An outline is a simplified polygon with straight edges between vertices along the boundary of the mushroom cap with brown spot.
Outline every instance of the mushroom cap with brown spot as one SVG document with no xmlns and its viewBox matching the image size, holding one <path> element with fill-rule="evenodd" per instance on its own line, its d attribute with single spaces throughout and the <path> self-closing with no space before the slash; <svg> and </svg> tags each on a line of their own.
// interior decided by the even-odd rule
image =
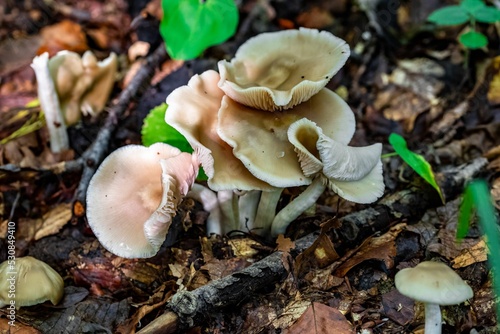
<svg viewBox="0 0 500 334">
<path fill-rule="evenodd" d="M 293 146 L 288 139 L 287 132 L 290 125 L 299 119 L 306 118 L 320 124 L 324 134 L 346 145 L 352 138 L 355 128 L 354 114 L 347 104 L 336 94 L 327 89 L 323 89 L 310 99 L 284 112 L 271 113 L 242 105 L 225 96 L 223 100 L 219 114 L 218 132 L 220 137 L 232 147 L 234 155 L 241 160 L 248 170 L 256 177 L 276 187 L 288 187 L 304 185 L 311 183 L 311 179 L 305 176 L 302 170 Z"/>
<path fill-rule="evenodd" d="M 4 261 L 0 266 L 0 307 L 10 304 L 10 300 L 14 300 L 16 308 L 35 305 L 50 300 L 52 304 L 57 305 L 62 298 L 64 293 L 64 282 L 61 276 L 52 268 L 48 264 L 29 256 L 15 259 L 15 266 L 13 269 L 8 261 Z M 14 298 L 9 298 L 10 283 L 15 284 Z M 7 280 L 14 276 L 15 280 Z"/>
<path fill-rule="evenodd" d="M 237 189 L 244 190 L 272 190 L 273 187 L 253 176 L 233 154 L 231 147 L 217 135 L 217 125 L 218 113 L 224 93 L 217 86 L 220 77 L 217 72 L 210 70 L 199 75 L 195 75 L 191 78 L 187 86 L 183 86 L 173 91 L 167 98 L 168 107 L 165 118 L 166 122 L 182 134 L 194 149 L 201 164 L 208 178 L 208 183 L 211 189 L 216 191 Z"/>
<path fill-rule="evenodd" d="M 326 31 L 320 31 L 313 29 L 301 28 L 297 30 L 289 30 L 259 34 L 241 45 L 231 63 L 223 60 L 218 63 L 219 71 L 221 75 L 219 86 L 226 94 L 234 100 L 251 107 L 263 110 L 272 111 L 288 109 L 302 102 L 306 101 L 322 89 L 345 63 L 350 53 L 348 43 Z"/>
<path fill-rule="evenodd" d="M 395 283 L 396 287 L 401 294 L 421 302 L 442 305 L 452 305 L 459 304 L 473 297 L 473 292 L 470 286 L 455 272 L 449 267 L 443 263 L 430 261 L 425 261 L 412 268 L 405 268 L 398 272 L 395 277 Z"/>
<path fill-rule="evenodd" d="M 136 145 L 125 146 L 111 153 L 102 163 L 92 179 L 87 192 L 87 214 L 88 222 L 94 233 L 104 247 L 116 255 L 129 258 L 150 257 L 157 253 L 165 237 L 178 204 L 187 191 L 188 187 L 193 183 L 198 171 L 198 164 L 189 153 L 181 153 L 179 149 L 163 143 L 158 143 L 147 147 Z M 164 165 L 175 165 L 179 173 L 175 174 L 165 170 Z"/>
</svg>

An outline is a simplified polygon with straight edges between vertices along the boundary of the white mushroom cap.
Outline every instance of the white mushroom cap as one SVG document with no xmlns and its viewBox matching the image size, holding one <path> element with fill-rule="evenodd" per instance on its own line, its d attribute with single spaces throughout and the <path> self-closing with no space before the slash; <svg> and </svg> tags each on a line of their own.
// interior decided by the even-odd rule
<svg viewBox="0 0 500 334">
<path fill-rule="evenodd" d="M 452 305 L 459 304 L 473 297 L 473 292 L 470 286 L 456 273 L 449 267 L 443 263 L 430 261 L 425 261 L 412 268 L 406 268 L 398 272 L 395 277 L 395 283 L 396 287 L 401 294 L 421 302 L 442 305 Z"/>
<path fill-rule="evenodd" d="M 45 263 L 30 256 L 15 259 L 15 265 L 11 266 L 10 261 L 4 261 L 0 266 L 0 308 L 10 304 L 11 300 L 15 301 L 15 308 L 26 306 L 30 306 L 42 303 L 49 300 L 55 305 L 62 299 L 64 292 L 64 282 L 61 276 L 55 270 Z M 15 284 L 15 290 L 11 288 L 11 284 Z M 13 294 L 15 298 L 11 298 L 9 294 Z M 13 290 L 13 292 L 8 291 Z"/>
<path fill-rule="evenodd" d="M 219 86 L 232 99 L 246 105 L 259 109 L 271 111 L 288 109 L 310 98 L 322 89 L 332 77 L 345 63 L 350 53 L 348 43 L 326 31 L 320 31 L 313 29 L 301 28 L 297 30 L 287 30 L 276 32 L 264 33 L 250 39 L 239 48 L 231 62 L 223 60 L 218 63 L 219 71 L 221 75 Z"/>
<path fill-rule="evenodd" d="M 237 189 L 244 190 L 269 190 L 274 189 L 270 185 L 254 177 L 234 155 L 230 146 L 220 138 L 216 131 L 218 114 L 224 92 L 218 88 L 219 74 L 213 70 L 209 70 L 200 75 L 196 75 L 191 78 L 187 86 L 183 86 L 173 91 L 167 98 L 168 107 L 165 118 L 166 122 L 182 134 L 187 140 L 195 151 L 202 166 L 208 178 L 208 183 L 211 189 L 216 191 Z"/>
<path fill-rule="evenodd" d="M 301 167 L 305 175 L 311 176 L 320 174 L 329 188 L 345 199 L 358 203 L 370 203 L 382 196 L 385 188 L 382 171 L 381 155 L 382 147 L 380 143 L 364 147 L 350 147 L 325 135 L 320 127 L 310 120 L 303 118 L 291 124 L 288 130 L 288 138 L 298 156 Z"/>
<path fill-rule="evenodd" d="M 327 89 L 324 89 L 310 99 L 284 112 L 271 113 L 251 108 L 238 103 L 225 96 L 219 112 L 218 135 L 232 147 L 234 154 L 254 176 L 276 187 L 280 188 L 303 185 L 311 183 L 311 179 L 304 174 L 293 146 L 288 139 L 287 132 L 290 125 L 299 119 L 308 118 L 321 126 L 325 135 L 347 145 L 353 135 L 355 128 L 354 116 L 350 108 L 338 95 Z"/>
<path fill-rule="evenodd" d="M 90 182 L 87 194 L 87 212 L 88 222 L 94 233 L 105 248 L 116 255 L 130 258 L 149 257 L 156 254 L 164 240 L 176 211 L 177 206 L 186 194 L 193 183 L 198 171 L 198 163 L 195 157 L 187 153 L 181 153 L 179 149 L 163 143 L 158 143 L 147 147 L 136 145 L 125 146 L 115 151 L 105 159 Z"/>
</svg>

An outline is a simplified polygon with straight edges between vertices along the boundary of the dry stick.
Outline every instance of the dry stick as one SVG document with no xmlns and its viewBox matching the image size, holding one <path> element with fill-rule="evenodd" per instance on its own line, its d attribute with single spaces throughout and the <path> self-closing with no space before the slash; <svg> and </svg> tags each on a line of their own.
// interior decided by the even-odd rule
<svg viewBox="0 0 500 334">
<path fill-rule="evenodd" d="M 201 323 L 207 316 L 225 307 L 240 303 L 253 293 L 265 286 L 271 285 L 284 278 L 287 273 L 282 261 L 282 252 L 278 251 L 242 270 L 217 280 L 212 281 L 205 285 L 192 291 L 180 291 L 175 294 L 169 304 L 167 312 L 156 319 L 144 328 L 137 334 L 170 333 L 189 328 Z M 422 216 L 427 209 L 440 205 L 439 197 L 435 195 L 432 188 L 417 189 L 413 186 L 409 189 L 401 191 L 389 196 L 379 204 L 371 208 L 349 214 L 339 219 L 341 227 L 332 232 L 351 237 L 350 243 L 360 243 L 366 236 L 387 228 L 394 220 L 408 219 Z M 448 199 L 456 197 L 461 191 L 465 183 L 484 170 L 488 160 L 482 158 L 478 158 L 465 165 L 453 168 L 445 172 L 440 182 L 443 192 Z M 297 240 L 292 251 L 294 256 L 312 245 L 319 235 L 319 230 Z"/>
<path fill-rule="evenodd" d="M 146 58 L 146 61 L 133 78 L 129 85 L 121 92 L 117 100 L 109 109 L 109 113 L 104 125 L 100 130 L 94 142 L 84 153 L 78 160 L 83 168 L 83 170 L 79 185 L 76 191 L 73 206 L 75 214 L 75 207 L 77 204 L 84 205 L 86 198 L 86 194 L 89 183 L 97 168 L 104 158 L 107 151 L 110 138 L 116 127 L 119 119 L 127 108 L 131 100 L 139 98 L 148 86 L 150 81 L 156 70 L 168 57 L 164 46 L 162 43 L 151 55 Z"/>
</svg>

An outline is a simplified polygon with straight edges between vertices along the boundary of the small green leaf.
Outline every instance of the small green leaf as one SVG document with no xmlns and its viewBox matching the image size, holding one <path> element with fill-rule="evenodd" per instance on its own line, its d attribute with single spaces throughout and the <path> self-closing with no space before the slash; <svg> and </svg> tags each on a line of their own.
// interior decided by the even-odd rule
<svg viewBox="0 0 500 334">
<path fill-rule="evenodd" d="M 488 42 L 488 41 L 487 37 L 483 34 L 475 31 L 469 31 L 465 33 L 460 35 L 459 38 L 460 43 L 469 49 L 478 49 L 487 46 Z"/>
<path fill-rule="evenodd" d="M 164 103 L 151 110 L 144 120 L 144 123 L 141 132 L 143 145 L 148 146 L 158 142 L 162 142 L 178 148 L 183 152 L 192 153 L 193 150 L 188 142 L 182 134 L 165 122 L 165 115 L 168 107 L 166 103 Z M 200 168 L 197 179 L 197 180 L 201 181 L 208 180 L 202 168 Z"/>
<path fill-rule="evenodd" d="M 460 7 L 461 7 L 469 13 L 471 14 L 478 9 L 486 7 L 486 4 L 481 0 L 464 0 L 460 3 Z"/>
<path fill-rule="evenodd" d="M 469 229 L 469 222 L 470 224 L 472 214 L 474 201 L 469 187 L 466 187 L 459 210 L 458 224 L 457 228 L 456 237 L 459 241 L 466 237 Z"/>
<path fill-rule="evenodd" d="M 486 23 L 494 23 L 500 21 L 500 10 L 497 9 L 493 7 L 484 7 L 476 10 L 471 13 L 474 18 L 479 22 Z"/>
<path fill-rule="evenodd" d="M 467 11 L 463 7 L 456 5 L 452 5 L 454 6 L 449 6 L 436 10 L 429 15 L 428 20 L 429 21 L 438 25 L 444 26 L 453 25 L 457 25 L 465 23 L 469 21 L 470 17 Z"/>
<path fill-rule="evenodd" d="M 443 195 L 440 189 L 435 180 L 434 174 L 430 165 L 425 159 L 424 157 L 409 150 L 406 143 L 405 139 L 401 136 L 395 133 L 391 133 L 389 137 L 389 142 L 392 146 L 396 152 L 408 165 L 437 191 L 443 203 L 445 202 Z"/>
<path fill-rule="evenodd" d="M 221 43 L 229 38 L 235 33 L 238 22 L 238 10 L 233 0 L 162 0 L 162 6 L 164 15 L 160 24 L 160 33 L 165 42 L 168 53 L 174 59 L 188 60 L 198 57 L 207 47 Z"/>
</svg>

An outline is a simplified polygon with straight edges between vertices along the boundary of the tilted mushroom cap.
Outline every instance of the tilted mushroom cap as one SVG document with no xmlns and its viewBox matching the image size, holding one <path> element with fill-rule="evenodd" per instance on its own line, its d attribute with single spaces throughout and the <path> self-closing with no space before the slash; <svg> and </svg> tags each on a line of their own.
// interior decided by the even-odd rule
<svg viewBox="0 0 500 334">
<path fill-rule="evenodd" d="M 287 134 L 288 128 L 293 122 L 306 117 L 321 125 L 325 135 L 347 145 L 354 133 L 355 125 L 354 115 L 349 107 L 338 95 L 327 89 L 324 89 L 307 101 L 285 112 L 271 113 L 251 108 L 238 103 L 225 96 L 223 100 L 219 114 L 218 132 L 220 137 L 232 147 L 234 155 L 241 160 L 247 169 L 258 178 L 274 186 L 281 188 L 309 184 L 312 180 L 304 175 L 293 146 L 288 139 Z"/>
<path fill-rule="evenodd" d="M 81 58 L 78 53 L 67 51 L 61 51 L 49 60 L 49 69 L 57 91 L 62 111 L 65 117 L 66 124 L 71 125 L 77 123 L 81 117 L 81 112 L 92 114 L 96 114 L 102 111 L 110 95 L 115 79 L 115 75 L 117 71 L 117 59 L 116 54 L 111 53 L 109 57 L 99 62 L 91 51 L 87 51 Z"/>
<path fill-rule="evenodd" d="M 165 120 L 185 137 L 195 151 L 208 177 L 208 183 L 211 189 L 216 191 L 233 189 L 248 190 L 272 190 L 271 186 L 253 176 L 232 153 L 232 148 L 219 137 L 216 130 L 218 113 L 224 92 L 216 86 L 219 79 L 219 74 L 213 70 L 209 70 L 200 75 L 196 75 L 191 78 L 187 86 L 183 86 L 175 90 L 168 96 L 166 101 L 168 105 Z"/>
<path fill-rule="evenodd" d="M 189 190 L 194 181 L 198 171 L 198 163 L 195 157 L 187 153 L 181 153 L 179 149 L 163 143 L 158 143 L 147 147 L 136 145 L 125 146 L 115 151 L 105 159 L 92 179 L 87 192 L 87 212 L 88 222 L 94 233 L 105 248 L 116 255 L 129 258 L 150 257 L 157 253 L 164 240 L 176 211 L 177 206 Z"/>
<path fill-rule="evenodd" d="M 325 135 L 320 127 L 312 121 L 305 118 L 294 122 L 288 129 L 288 138 L 296 150 L 303 173 L 310 177 L 317 174 L 321 174 L 328 187 L 345 199 L 358 203 L 370 203 L 382 196 L 385 186 L 383 181 L 381 157 L 382 144 L 375 144 L 365 147 L 350 147 Z"/>
<path fill-rule="evenodd" d="M 219 71 L 221 75 L 219 86 L 226 94 L 234 100 L 251 107 L 271 111 L 288 109 L 310 98 L 322 89 L 332 77 L 345 63 L 350 53 L 348 43 L 326 31 L 320 31 L 313 29 L 301 28 L 297 30 L 287 30 L 276 32 L 264 33 L 250 39 L 239 48 L 231 62 L 223 60 L 218 63 Z"/>
<path fill-rule="evenodd" d="M 0 308 L 10 304 L 11 300 L 15 301 L 15 308 L 26 306 L 30 306 L 42 303 L 49 300 L 55 305 L 62 299 L 64 292 L 64 282 L 61 276 L 55 270 L 45 263 L 30 256 L 15 259 L 15 265 L 8 261 L 4 261 L 0 266 Z M 9 294 L 14 295 L 14 298 L 10 298 Z M 14 284 L 14 289 L 11 288 Z"/>
<path fill-rule="evenodd" d="M 449 267 L 443 263 L 430 261 L 425 261 L 420 263 L 415 268 L 405 268 L 398 272 L 395 277 L 395 283 L 396 287 L 401 294 L 421 302 L 442 305 L 453 305 L 461 303 L 473 297 L 473 292 L 470 286 L 456 273 Z"/>
</svg>

